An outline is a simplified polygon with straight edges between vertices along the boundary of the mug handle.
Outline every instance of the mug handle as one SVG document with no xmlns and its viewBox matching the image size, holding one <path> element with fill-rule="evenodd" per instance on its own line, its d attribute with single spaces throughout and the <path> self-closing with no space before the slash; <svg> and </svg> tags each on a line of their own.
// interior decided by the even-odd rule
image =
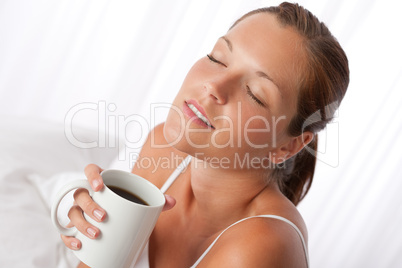
<svg viewBox="0 0 402 268">
<path fill-rule="evenodd" d="M 86 180 L 77 180 L 69 183 L 63 186 L 62 188 L 57 194 L 52 206 L 51 211 L 51 219 L 54 225 L 58 230 L 60 233 L 66 236 L 75 236 L 78 231 L 76 227 L 68 228 L 65 227 L 60 224 L 58 220 L 57 214 L 58 208 L 61 202 L 65 195 L 66 195 L 71 191 L 78 188 L 84 188 L 88 190 L 90 195 L 92 196 L 94 192 L 91 187 L 88 181 Z"/>
</svg>

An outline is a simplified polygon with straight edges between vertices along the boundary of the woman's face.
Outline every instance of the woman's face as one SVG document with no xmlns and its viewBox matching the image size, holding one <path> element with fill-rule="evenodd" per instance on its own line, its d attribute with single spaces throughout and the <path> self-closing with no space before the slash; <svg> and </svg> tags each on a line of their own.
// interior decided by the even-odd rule
<svg viewBox="0 0 402 268">
<path fill-rule="evenodd" d="M 244 158 L 263 158 L 270 157 L 280 145 L 286 143 L 289 138 L 285 129 L 296 112 L 298 91 L 296 92 L 301 56 L 301 38 L 295 31 L 288 27 L 282 27 L 273 15 L 266 13 L 261 13 L 247 17 L 230 30 L 226 35 L 218 39 L 212 51 L 206 57 L 202 58 L 195 63 L 187 75 L 180 90 L 175 99 L 166 121 L 164 131 L 167 141 L 177 148 L 198 158 L 206 160 L 214 158 L 225 159 L 232 164 L 235 159 L 248 161 Z"/>
</svg>

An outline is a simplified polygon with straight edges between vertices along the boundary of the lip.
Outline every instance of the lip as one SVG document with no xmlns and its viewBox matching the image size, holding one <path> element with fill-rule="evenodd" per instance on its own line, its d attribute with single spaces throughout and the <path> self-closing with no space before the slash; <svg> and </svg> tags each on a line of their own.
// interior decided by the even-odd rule
<svg viewBox="0 0 402 268">
<path fill-rule="evenodd" d="M 186 115 L 191 119 L 193 119 L 193 122 L 204 127 L 215 129 L 210 120 L 206 114 L 205 110 L 194 100 L 186 100 L 183 105 L 183 110 Z M 195 114 L 188 106 L 188 104 L 190 104 L 194 105 L 199 112 L 206 118 L 210 125 L 210 126 L 206 124 L 200 119 Z"/>
</svg>

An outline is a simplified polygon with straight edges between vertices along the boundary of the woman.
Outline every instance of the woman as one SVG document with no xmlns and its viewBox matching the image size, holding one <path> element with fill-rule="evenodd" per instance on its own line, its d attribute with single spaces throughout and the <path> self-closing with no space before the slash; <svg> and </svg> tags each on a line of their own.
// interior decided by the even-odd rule
<svg viewBox="0 0 402 268">
<path fill-rule="evenodd" d="M 165 211 L 160 217 L 141 260 L 149 263 L 151 267 L 289 267 L 308 267 L 307 240 L 307 229 L 295 206 L 303 199 L 311 184 L 316 162 L 317 133 L 331 120 L 346 91 L 349 80 L 348 62 L 345 54 L 336 40 L 322 23 L 308 11 L 297 5 L 284 3 L 277 7 L 255 10 L 241 17 L 223 37 L 219 38 L 210 54 L 196 62 L 186 77 L 165 123 L 152 130 L 138 160 L 152 157 L 157 164 L 159 159 L 172 159 L 168 166 L 142 168 L 138 164 L 131 171 L 148 179 L 167 193 Z M 107 212 L 94 203 L 85 190 L 77 190 L 75 194 L 76 205 L 70 210 L 69 216 L 72 224 L 89 237 L 96 238 L 101 231 L 87 223 L 82 216 L 82 210 L 99 222 L 104 219 Z M 88 165 L 85 172 L 95 191 L 102 189 L 101 168 L 95 165 Z M 77 251 L 82 243 L 75 238 L 62 236 L 67 247 Z M 185 159 L 183 164 L 177 163 L 176 158 Z"/>
</svg>

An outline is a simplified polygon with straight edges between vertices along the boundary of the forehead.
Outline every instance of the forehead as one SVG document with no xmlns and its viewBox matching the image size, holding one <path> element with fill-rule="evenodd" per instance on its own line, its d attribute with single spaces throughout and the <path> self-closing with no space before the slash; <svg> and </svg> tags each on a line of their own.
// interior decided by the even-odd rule
<svg viewBox="0 0 402 268">
<path fill-rule="evenodd" d="M 269 13 L 258 13 L 245 18 L 232 28 L 228 32 L 226 36 L 233 44 L 233 51 L 237 50 L 239 56 L 243 57 L 244 60 L 253 67 L 262 69 L 261 71 L 267 72 L 277 82 L 278 86 L 284 89 L 296 88 L 297 82 L 299 81 L 300 67 L 303 61 L 302 40 L 301 36 L 292 28 L 288 26 L 282 26 L 278 21 L 275 16 Z"/>
</svg>

